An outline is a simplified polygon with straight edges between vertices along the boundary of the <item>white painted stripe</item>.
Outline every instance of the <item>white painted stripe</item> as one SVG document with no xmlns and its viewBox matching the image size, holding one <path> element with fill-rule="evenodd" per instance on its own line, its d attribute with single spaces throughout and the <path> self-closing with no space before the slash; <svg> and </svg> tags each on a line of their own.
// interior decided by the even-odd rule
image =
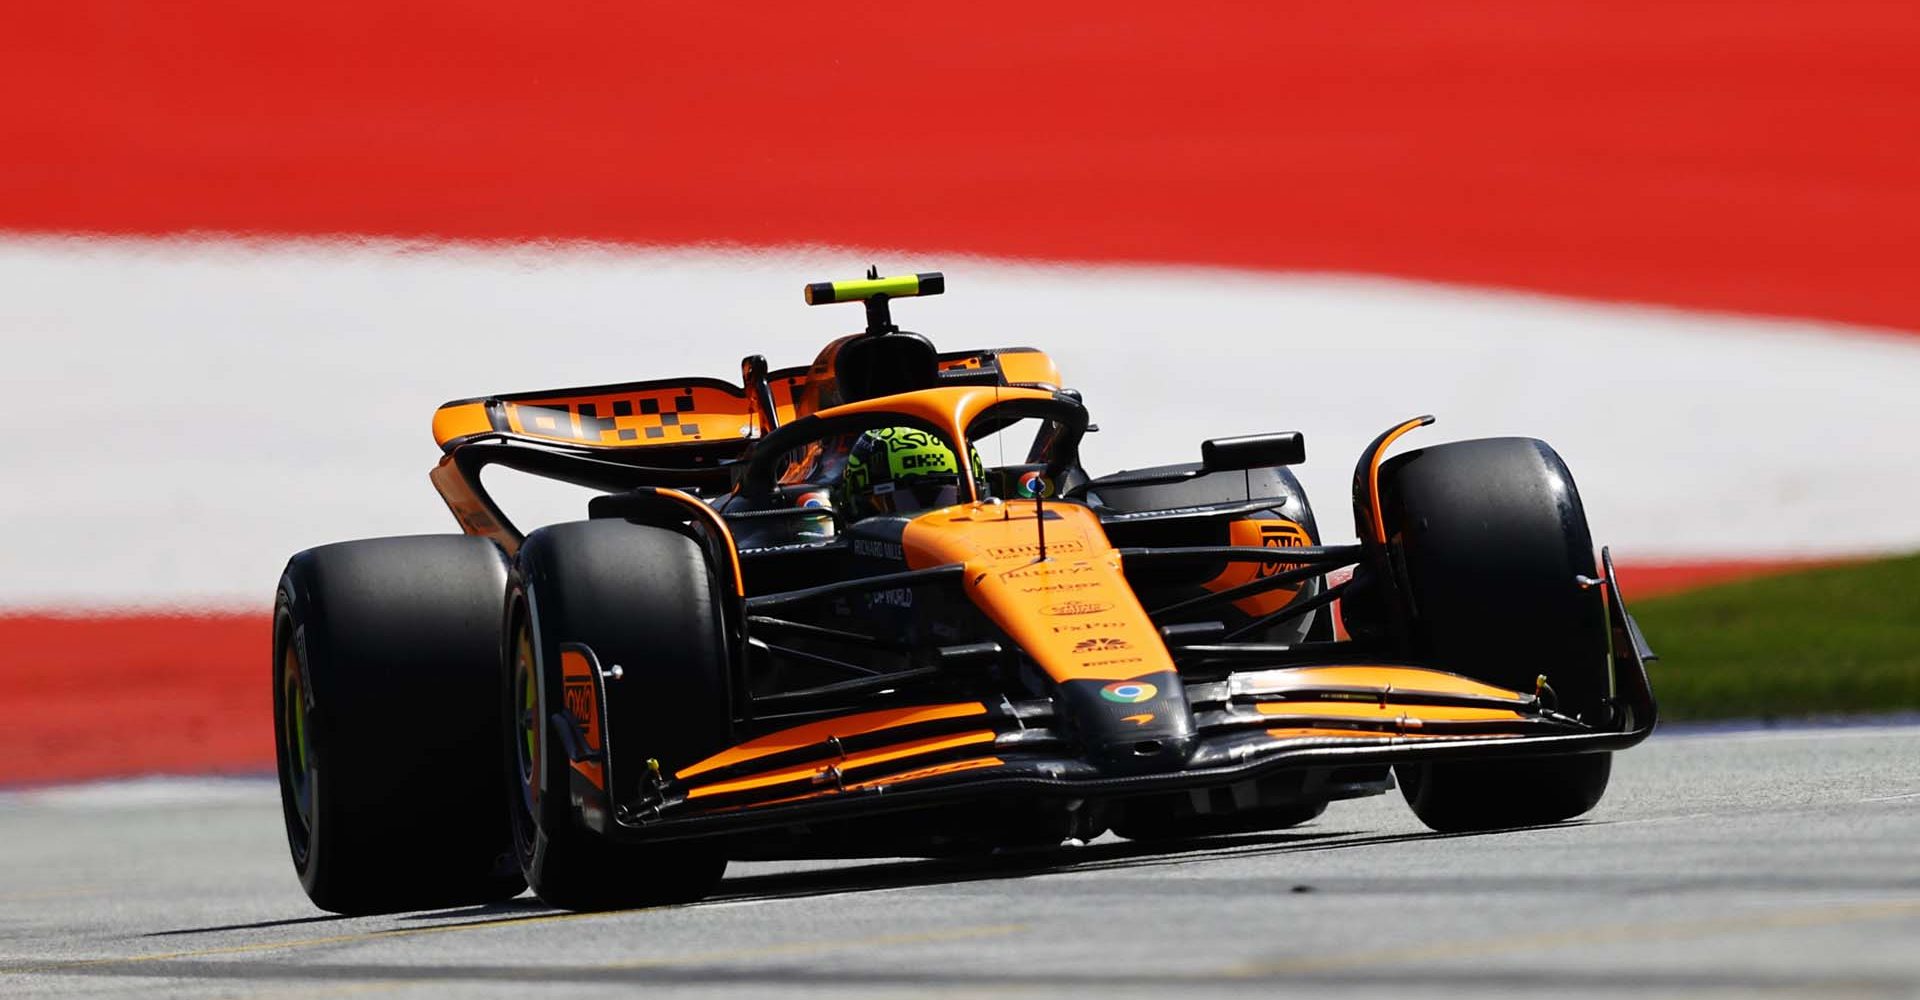
<svg viewBox="0 0 1920 1000">
<path fill-rule="evenodd" d="M 1888 716 L 1864 715 L 1854 722 L 1838 717 L 1788 720 L 1784 721 L 1728 720 L 1716 722 L 1666 724 L 1659 727 L 1655 735 L 1661 742 L 1698 741 L 1718 743 L 1823 741 L 1865 739 L 1869 740 L 1920 739 L 1920 722 L 1913 721 L 1909 712 Z"/>
<path fill-rule="evenodd" d="M 278 783 L 272 776 L 225 777 L 187 777 L 155 776 L 138 778 L 0 791 L 0 809 L 35 807 L 83 811 L 93 811 L 192 806 L 255 805 L 277 801 Z"/>
<path fill-rule="evenodd" d="M 1302 471 L 1330 538 L 1352 535 L 1345 494 L 1353 460 L 1368 438 L 1405 416 L 1433 411 L 1442 421 L 1408 444 L 1495 434 L 1539 435 L 1558 447 L 1579 479 L 1598 538 L 1637 559 L 1862 553 L 1920 547 L 1920 469 L 1911 435 L 1920 424 L 1920 338 L 1804 322 L 1689 313 L 1347 276 L 1128 266 L 1068 266 L 859 251 L 648 250 L 583 246 L 438 247 L 396 243 L 111 241 L 0 239 L 0 385 L 10 425 L 0 440 L 0 518 L 10 538 L 0 557 L 0 605 L 264 605 L 284 557 L 305 545 L 363 535 L 449 530 L 451 523 L 423 476 L 437 456 L 426 428 L 439 401 L 482 393 L 689 374 L 732 376 L 742 353 L 765 353 L 776 367 L 805 362 L 830 337 L 860 325 L 856 307 L 805 308 L 803 282 L 857 275 L 871 259 L 890 271 L 945 269 L 951 291 L 943 298 L 897 303 L 896 317 L 947 348 L 1032 344 L 1053 353 L 1103 425 L 1086 448 L 1094 470 L 1194 458 L 1201 437 L 1282 429 L 1305 430 L 1312 462 Z"/>
</svg>

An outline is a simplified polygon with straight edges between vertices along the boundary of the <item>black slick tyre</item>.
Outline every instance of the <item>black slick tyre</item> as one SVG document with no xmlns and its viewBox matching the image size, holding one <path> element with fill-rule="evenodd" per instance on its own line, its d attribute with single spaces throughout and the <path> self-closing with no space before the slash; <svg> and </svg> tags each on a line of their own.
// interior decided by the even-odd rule
<svg viewBox="0 0 1920 1000">
<path fill-rule="evenodd" d="M 1578 491 L 1563 461 L 1546 443 L 1521 437 L 1454 442 L 1408 452 L 1383 464 L 1380 475 L 1382 513 L 1408 607 L 1408 641 L 1419 661 L 1514 691 L 1532 693 L 1538 676 L 1546 675 L 1558 710 L 1593 724 L 1606 721 L 1612 692 L 1611 639 L 1601 590 L 1578 582 L 1598 576 L 1592 540 Z M 1408 765 L 1397 768 L 1403 792 L 1418 817 L 1433 829 L 1452 831 L 1534 825 L 1572 818 L 1594 807 L 1604 792 L 1610 770 L 1610 754 Z"/>
<path fill-rule="evenodd" d="M 1609 752 L 1566 756 L 1504 760 L 1447 762 L 1400 766 L 1397 770 L 1404 798 L 1425 825 L 1439 832 L 1464 832 L 1554 823 L 1583 814 L 1598 804 L 1607 786 L 1613 757 Z"/>
<path fill-rule="evenodd" d="M 346 542 L 303 551 L 291 559 L 276 590 L 272 667 L 277 767 L 289 847 L 302 886 L 316 906 L 336 913 L 359 914 L 470 905 L 511 898 L 525 889 L 513 853 L 495 748 L 502 723 L 494 683 L 500 658 L 499 615 L 509 578 L 505 555 L 489 541 L 462 536 L 417 536 Z"/>
<path fill-rule="evenodd" d="M 509 721 L 505 752 L 515 849 L 525 880 L 544 901 L 567 910 L 602 910 L 690 902 L 710 894 L 724 873 L 727 858 L 705 842 L 617 843 L 589 829 L 577 818 L 569 759 L 550 719 L 564 705 L 560 664 L 562 645 L 585 646 L 600 664 L 621 666 L 622 678 L 606 686 L 607 747 L 615 802 L 631 796 L 646 760 L 655 759 L 668 774 L 727 746 L 731 729 L 730 661 L 719 588 L 702 545 L 680 531 L 608 519 L 549 526 L 529 535 L 519 554 L 518 582 L 510 602 L 502 704 Z"/>
</svg>

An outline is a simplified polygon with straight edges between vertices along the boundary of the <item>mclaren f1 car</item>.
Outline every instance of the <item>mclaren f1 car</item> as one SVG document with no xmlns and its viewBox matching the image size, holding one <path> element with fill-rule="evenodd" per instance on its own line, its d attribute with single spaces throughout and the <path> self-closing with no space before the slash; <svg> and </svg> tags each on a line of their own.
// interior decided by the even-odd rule
<svg viewBox="0 0 1920 1000">
<path fill-rule="evenodd" d="M 1401 790 L 1420 820 L 1441 831 L 1552 823 L 1589 811 L 1606 789 L 1612 753 L 1645 739 L 1656 721 L 1644 640 L 1624 604 L 1609 555 L 1595 552 L 1574 478 L 1550 446 L 1528 438 L 1466 440 L 1386 453 L 1430 416 L 1398 422 L 1360 454 L 1351 485 L 1355 543 L 1328 545 L 1291 467 L 1306 457 L 1297 432 L 1205 440 L 1196 461 L 1092 476 L 1079 461 L 1090 415 L 1048 355 L 1029 348 L 947 351 L 893 324 L 890 302 L 944 291 L 941 275 L 869 276 L 806 286 L 808 303 L 864 303 L 866 329 L 829 343 L 809 366 L 773 371 L 759 355 L 743 360 L 740 383 L 695 377 L 499 395 L 445 403 L 432 422 L 443 456 L 430 475 L 462 533 L 340 542 L 295 554 L 278 584 L 273 652 L 278 770 L 293 865 L 314 904 L 344 913 L 451 906 L 534 892 L 560 908 L 595 909 L 698 899 L 714 890 L 730 858 L 983 855 L 1104 835 L 1155 840 L 1294 826 L 1341 799 Z M 522 533 L 482 487 L 481 471 L 496 465 L 589 488 L 586 518 Z"/>
</svg>

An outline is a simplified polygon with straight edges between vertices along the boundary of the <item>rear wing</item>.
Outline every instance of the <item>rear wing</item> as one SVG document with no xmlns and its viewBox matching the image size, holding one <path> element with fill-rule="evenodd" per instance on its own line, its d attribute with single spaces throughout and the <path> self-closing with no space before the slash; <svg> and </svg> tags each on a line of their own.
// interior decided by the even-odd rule
<svg viewBox="0 0 1920 1000">
<path fill-rule="evenodd" d="M 646 463 L 703 464 L 742 457 L 752 442 L 776 426 L 806 415 L 804 389 L 811 369 L 803 366 L 771 372 L 766 376 L 773 409 L 772 420 L 763 415 L 746 388 L 717 378 L 684 378 L 502 394 L 451 401 L 439 407 L 432 422 L 435 441 L 446 452 L 481 439 L 546 443 L 608 452 L 607 461 L 622 461 L 616 453 L 647 450 Z M 942 384 L 989 384 L 1048 389 L 1060 389 L 1059 369 L 1045 353 L 1028 347 L 941 353 L 938 360 Z"/>
<path fill-rule="evenodd" d="M 451 401 L 438 408 L 432 424 L 436 442 L 446 452 L 480 438 L 517 439 L 597 449 L 686 449 L 737 452 L 763 431 L 744 388 L 718 379 L 690 378 L 525 392 Z M 783 394 L 775 387 L 776 406 Z M 792 410 L 790 394 L 785 407 Z"/>
<path fill-rule="evenodd" d="M 524 392 L 455 400 L 438 407 L 433 420 L 434 439 L 445 453 L 429 477 L 465 533 L 491 538 L 512 554 L 524 537 L 481 484 L 481 470 L 494 464 L 604 492 L 667 487 L 713 497 L 731 488 L 736 465 L 749 455 L 756 441 L 777 427 L 808 415 L 820 393 L 807 391 L 815 368 L 802 366 L 767 373 L 762 358 L 750 357 L 742 364 L 746 387 L 711 378 L 686 378 Z M 937 377 L 942 384 L 979 384 L 1058 389 L 1059 370 L 1045 354 L 1028 347 L 939 354 Z"/>
</svg>

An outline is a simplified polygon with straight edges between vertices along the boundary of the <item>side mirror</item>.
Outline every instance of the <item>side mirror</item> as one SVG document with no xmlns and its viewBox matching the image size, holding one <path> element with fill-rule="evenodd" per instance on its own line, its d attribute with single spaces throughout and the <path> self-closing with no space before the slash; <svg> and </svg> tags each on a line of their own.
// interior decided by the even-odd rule
<svg viewBox="0 0 1920 1000">
<path fill-rule="evenodd" d="M 1210 472 L 1294 465 L 1304 463 L 1306 457 L 1303 434 L 1296 431 L 1222 438 L 1204 441 L 1201 446 L 1203 471 Z"/>
</svg>

